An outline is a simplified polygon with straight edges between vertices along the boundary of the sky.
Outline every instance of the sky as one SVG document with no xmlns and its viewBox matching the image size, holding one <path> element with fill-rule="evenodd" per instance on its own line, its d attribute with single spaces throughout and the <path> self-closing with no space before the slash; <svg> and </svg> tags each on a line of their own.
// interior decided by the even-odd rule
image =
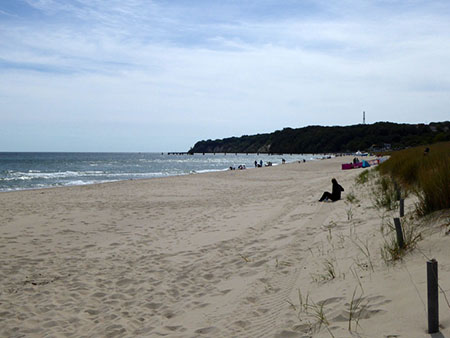
<svg viewBox="0 0 450 338">
<path fill-rule="evenodd" d="M 450 1 L 418 0 L 314 0 L 154 0 L 0 0 L 0 151 L 187 151 L 196 141 L 271 132 L 287 127 L 298 128 L 310 125 L 342 126 L 362 123 L 362 112 L 366 111 L 366 122 L 426 123 L 450 120 Z"/>
</svg>

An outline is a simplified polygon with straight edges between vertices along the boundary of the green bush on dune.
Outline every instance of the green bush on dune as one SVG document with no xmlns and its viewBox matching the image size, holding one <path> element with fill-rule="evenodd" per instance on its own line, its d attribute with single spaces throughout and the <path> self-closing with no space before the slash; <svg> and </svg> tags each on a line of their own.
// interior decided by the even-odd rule
<svg viewBox="0 0 450 338">
<path fill-rule="evenodd" d="M 428 146 L 430 152 L 423 151 L 428 147 L 422 146 L 393 152 L 388 160 L 380 165 L 379 169 L 381 174 L 388 175 L 407 189 L 417 194 L 419 201 L 417 208 L 419 215 L 425 215 L 437 210 L 450 209 L 450 142 L 443 142 Z"/>
</svg>

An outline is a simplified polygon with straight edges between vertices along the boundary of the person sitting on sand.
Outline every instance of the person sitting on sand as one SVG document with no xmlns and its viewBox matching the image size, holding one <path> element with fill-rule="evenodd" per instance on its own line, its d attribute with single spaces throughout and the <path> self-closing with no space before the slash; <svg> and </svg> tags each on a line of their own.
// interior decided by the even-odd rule
<svg viewBox="0 0 450 338">
<path fill-rule="evenodd" d="M 322 196 L 319 201 L 319 202 L 326 201 L 329 199 L 334 202 L 341 199 L 341 192 L 345 190 L 343 188 L 342 186 L 338 184 L 337 180 L 334 177 L 332 180 L 332 193 L 326 192 L 324 192 Z"/>
</svg>

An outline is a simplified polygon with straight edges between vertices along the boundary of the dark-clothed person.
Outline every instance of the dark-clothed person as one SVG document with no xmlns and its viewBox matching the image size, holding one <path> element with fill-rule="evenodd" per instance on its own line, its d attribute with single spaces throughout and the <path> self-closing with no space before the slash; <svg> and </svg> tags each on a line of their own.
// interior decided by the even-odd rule
<svg viewBox="0 0 450 338">
<path fill-rule="evenodd" d="M 320 202 L 326 200 L 336 201 L 341 199 L 341 192 L 344 191 L 343 187 L 340 185 L 338 183 L 334 177 L 332 180 L 332 193 L 326 192 L 325 191 L 319 201 Z"/>
</svg>

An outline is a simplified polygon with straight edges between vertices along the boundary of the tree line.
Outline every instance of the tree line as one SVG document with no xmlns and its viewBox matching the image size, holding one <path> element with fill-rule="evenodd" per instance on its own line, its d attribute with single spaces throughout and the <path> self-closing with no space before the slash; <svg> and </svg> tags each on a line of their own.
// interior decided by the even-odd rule
<svg viewBox="0 0 450 338">
<path fill-rule="evenodd" d="M 372 124 L 363 124 L 347 126 L 309 126 L 301 128 L 286 128 L 270 133 L 211 140 L 203 140 L 198 142 L 190 149 L 188 153 L 323 153 L 331 153 L 365 151 L 374 151 L 382 149 L 399 149 L 445 141 L 450 141 L 450 121 L 425 124 L 399 124 L 388 122 L 379 122 Z"/>
</svg>

